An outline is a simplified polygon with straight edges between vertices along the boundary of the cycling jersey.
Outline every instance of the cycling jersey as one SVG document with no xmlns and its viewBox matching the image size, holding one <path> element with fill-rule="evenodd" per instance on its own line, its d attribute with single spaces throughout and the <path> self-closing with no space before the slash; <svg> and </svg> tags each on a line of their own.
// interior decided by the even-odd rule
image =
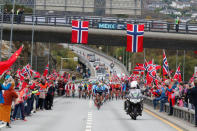
<svg viewBox="0 0 197 131">
<path fill-rule="evenodd" d="M 83 88 L 85 89 L 83 90 L 87 90 L 88 87 L 87 84 L 84 84 Z"/>
<path fill-rule="evenodd" d="M 105 89 L 102 85 L 101 87 L 97 86 L 96 85 L 94 92 L 96 95 L 98 92 L 99 95 L 103 95 L 102 94 L 105 90 Z"/>
<path fill-rule="evenodd" d="M 81 92 L 83 87 L 84 86 L 80 85 L 78 86 L 78 87 Z"/>
</svg>

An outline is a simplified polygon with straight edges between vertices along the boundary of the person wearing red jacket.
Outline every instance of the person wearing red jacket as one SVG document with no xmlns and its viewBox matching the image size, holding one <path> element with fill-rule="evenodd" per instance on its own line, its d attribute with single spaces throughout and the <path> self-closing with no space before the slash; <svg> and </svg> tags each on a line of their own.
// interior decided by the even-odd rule
<svg viewBox="0 0 197 131">
<path fill-rule="evenodd" d="M 168 88 L 166 88 L 167 91 L 168 101 L 170 105 L 170 111 L 168 115 L 171 115 L 169 116 L 173 115 L 173 107 L 175 104 L 175 95 L 174 90 L 177 86 L 178 83 L 177 80 L 175 80 L 172 82 L 171 83 Z"/>
</svg>

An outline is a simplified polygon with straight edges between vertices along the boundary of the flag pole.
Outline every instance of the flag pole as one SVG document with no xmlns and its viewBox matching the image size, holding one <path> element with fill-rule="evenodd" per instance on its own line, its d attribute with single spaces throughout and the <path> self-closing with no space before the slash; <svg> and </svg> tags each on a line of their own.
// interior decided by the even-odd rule
<svg viewBox="0 0 197 131">
<path fill-rule="evenodd" d="M 13 0 L 12 11 L 11 24 L 11 31 L 10 38 L 10 42 L 9 53 L 8 51 L 9 54 L 9 58 L 11 55 L 12 42 L 13 38 L 13 29 L 14 19 L 15 5 L 15 0 Z"/>
<path fill-rule="evenodd" d="M 127 67 L 128 63 L 127 54 L 128 54 L 126 50 L 126 70 L 128 66 Z"/>
<path fill-rule="evenodd" d="M 144 63 L 145 65 L 146 57 L 146 48 L 144 48 Z M 145 81 L 145 72 L 144 70 L 143 78 Z"/>
<path fill-rule="evenodd" d="M 34 42 L 34 37 L 35 23 L 35 7 L 36 3 L 35 2 L 37 1 L 34 0 L 33 11 L 33 19 L 32 32 L 32 37 L 31 46 L 32 44 L 31 51 L 31 65 L 33 69 L 33 56 Z"/>
<path fill-rule="evenodd" d="M 123 66 L 124 64 L 124 46 L 123 48 Z"/>
<path fill-rule="evenodd" d="M 184 78 L 185 74 L 184 76 L 185 70 L 184 72 L 185 66 L 185 55 L 186 51 L 184 49 L 184 53 L 183 64 L 183 80 L 184 82 Z"/>
<path fill-rule="evenodd" d="M 2 56 L 1 58 L 2 50 L 2 43 L 3 45 L 2 41 L 3 42 L 2 38 L 3 40 L 3 25 L 4 19 L 4 15 L 2 15 L 1 20 L 1 34 L 0 38 L 1 36 L 0 45 L 0 62 L 1 60 Z M 2 14 L 4 14 L 4 3 L 3 1 L 2 10 Z"/>
<path fill-rule="evenodd" d="M 177 49 L 176 58 L 176 69 L 178 65 L 178 51 Z"/>
</svg>

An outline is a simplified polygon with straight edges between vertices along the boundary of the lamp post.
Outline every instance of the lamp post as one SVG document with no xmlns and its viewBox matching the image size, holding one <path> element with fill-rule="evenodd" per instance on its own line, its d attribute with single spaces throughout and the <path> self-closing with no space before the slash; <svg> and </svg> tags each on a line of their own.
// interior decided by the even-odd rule
<svg viewBox="0 0 197 131">
<path fill-rule="evenodd" d="M 35 17 L 35 10 L 36 0 L 34 0 L 33 11 L 33 20 L 32 31 L 32 35 L 31 48 L 31 65 L 33 68 L 33 56 L 34 42 L 34 37 L 35 23 L 35 19 L 34 21 Z"/>
<path fill-rule="evenodd" d="M 13 27 L 14 19 L 15 5 L 15 0 L 13 0 L 12 10 L 11 13 L 12 11 L 11 24 L 11 29 L 10 42 L 9 55 L 10 58 L 12 45 L 13 35 Z"/>
</svg>

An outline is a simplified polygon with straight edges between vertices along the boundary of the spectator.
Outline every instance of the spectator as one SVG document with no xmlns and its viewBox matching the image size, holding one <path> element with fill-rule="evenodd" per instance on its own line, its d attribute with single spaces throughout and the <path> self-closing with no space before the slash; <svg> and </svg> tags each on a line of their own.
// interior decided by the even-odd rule
<svg viewBox="0 0 197 131">
<path fill-rule="evenodd" d="M 6 21 L 4 22 L 9 21 L 9 16 L 7 8 L 4 10 L 4 21 Z"/>
<path fill-rule="evenodd" d="M 195 109 L 195 125 L 197 128 L 197 78 L 195 78 L 194 83 L 195 87 L 191 89 L 191 96 L 192 104 L 194 105 Z"/>
<path fill-rule="evenodd" d="M 170 111 L 168 115 L 171 115 L 169 116 L 173 115 L 173 107 L 175 104 L 175 93 L 174 89 L 176 88 L 178 83 L 177 82 L 175 79 L 173 83 L 172 81 L 170 85 L 169 86 L 169 87 L 166 88 L 168 96 L 168 101 L 170 105 Z"/>
<path fill-rule="evenodd" d="M 176 32 L 180 31 L 179 30 L 179 28 L 180 20 L 178 16 L 175 21 L 176 28 Z"/>
<path fill-rule="evenodd" d="M 11 109 L 12 101 L 19 96 L 17 94 L 14 90 L 14 86 L 15 86 L 14 80 L 10 77 L 12 76 L 7 75 L 5 79 L 6 79 L 8 83 L 11 83 L 11 88 L 10 86 L 9 90 L 6 90 L 3 95 L 5 101 L 4 103 L 0 105 L 0 120 L 8 123 L 5 125 L 9 128 L 11 128 L 10 123 L 10 119 Z"/>
<path fill-rule="evenodd" d="M 154 108 L 155 110 L 156 108 L 157 101 L 160 101 L 160 112 L 163 112 L 163 108 L 165 103 L 167 102 L 167 98 L 165 92 L 166 94 L 165 88 L 162 87 L 160 90 L 155 91 L 155 93 L 159 93 L 161 94 L 161 95 L 153 100 Z M 156 95 L 157 94 L 155 94 L 155 95 Z"/>
</svg>

